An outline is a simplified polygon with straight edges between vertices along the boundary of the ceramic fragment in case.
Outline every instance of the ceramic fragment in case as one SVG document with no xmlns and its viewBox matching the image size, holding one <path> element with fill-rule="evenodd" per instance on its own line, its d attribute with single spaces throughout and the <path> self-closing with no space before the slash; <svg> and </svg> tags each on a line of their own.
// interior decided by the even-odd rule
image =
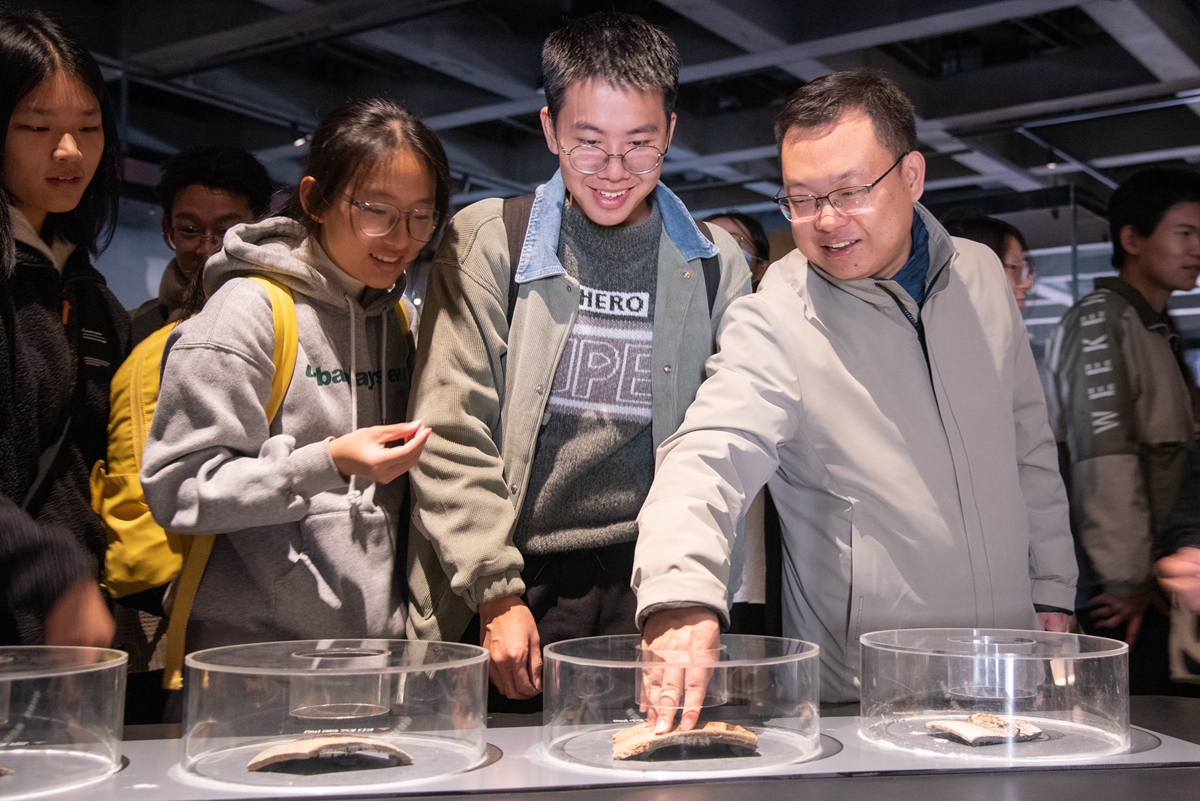
<svg viewBox="0 0 1200 801">
<path fill-rule="evenodd" d="M 415 783 L 469 770 L 485 760 L 487 654 L 480 646 L 399 640 L 314 640 L 229 646 L 196 652 L 186 657 L 183 769 L 194 779 L 306 792 Z"/>
<path fill-rule="evenodd" d="M 881 745 L 941 756 L 1014 762 L 1086 759 L 1119 753 L 1130 747 L 1127 646 L 1115 640 L 1067 633 L 984 629 L 919 629 L 874 632 L 862 636 L 861 736 Z"/>
<path fill-rule="evenodd" d="M 544 709 L 543 752 L 554 760 L 580 768 L 653 772 L 759 773 L 815 757 L 820 753 L 818 647 L 810 643 L 782 638 L 724 635 L 719 650 L 700 652 L 654 652 L 643 650 L 638 635 L 581 638 L 552 644 L 544 650 Z M 691 733 L 678 730 L 680 702 L 666 708 L 674 717 L 673 731 L 657 736 L 647 727 L 647 708 L 665 685 L 692 687 L 692 699 L 701 708 L 698 724 Z"/>
<path fill-rule="evenodd" d="M 120 768 L 127 656 L 118 650 L 82 647 L 28 646 L 20 647 L 0 647 L 0 798 L 11 799 L 72 790 L 109 776 Z"/>
</svg>

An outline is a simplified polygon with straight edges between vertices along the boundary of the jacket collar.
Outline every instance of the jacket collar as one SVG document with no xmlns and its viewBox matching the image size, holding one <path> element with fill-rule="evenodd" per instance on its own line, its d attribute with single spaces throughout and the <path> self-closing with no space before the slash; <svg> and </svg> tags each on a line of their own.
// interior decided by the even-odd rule
<svg viewBox="0 0 1200 801">
<path fill-rule="evenodd" d="M 183 306 L 190 282 L 180 269 L 176 258 L 172 258 L 164 270 L 159 286 L 158 299 L 160 304 L 173 311 Z"/>
<path fill-rule="evenodd" d="M 522 283 L 566 273 L 557 255 L 557 250 L 566 191 L 560 169 L 550 181 L 537 189 L 524 242 L 515 275 L 516 283 Z M 663 220 L 664 231 L 687 261 L 718 256 L 718 248 L 704 236 L 680 199 L 660 182 L 653 191 L 654 201 L 659 207 Z"/>
<path fill-rule="evenodd" d="M 1109 290 L 1125 299 L 1136 311 L 1143 325 L 1149 329 L 1165 326 L 1170 333 L 1174 333 L 1174 327 L 1168 315 L 1164 313 L 1160 313 L 1151 307 L 1145 297 L 1134 287 L 1118 277 L 1101 277 L 1094 280 L 1094 288 Z"/>
<path fill-rule="evenodd" d="M 946 285 L 948 278 L 946 268 L 956 254 L 956 249 L 949 234 L 931 213 L 917 202 L 913 209 L 924 224 L 928 234 L 929 267 L 925 279 L 925 301 Z M 877 305 L 894 305 L 897 296 L 910 301 L 916 309 L 907 292 L 896 292 L 902 287 L 890 279 L 867 278 L 851 280 L 839 279 L 810 261 L 809 266 L 826 281 L 867 302 Z"/>
</svg>

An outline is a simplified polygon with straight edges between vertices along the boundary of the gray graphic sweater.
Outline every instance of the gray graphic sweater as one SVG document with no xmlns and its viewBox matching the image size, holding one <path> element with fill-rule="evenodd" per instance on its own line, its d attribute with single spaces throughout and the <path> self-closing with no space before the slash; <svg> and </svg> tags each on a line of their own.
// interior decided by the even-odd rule
<svg viewBox="0 0 1200 801">
<path fill-rule="evenodd" d="M 403 549 L 397 547 L 396 532 L 407 503 L 407 476 L 383 486 L 359 478 L 343 481 L 329 456 L 328 440 L 357 428 L 404 420 L 413 348 L 393 310 L 403 290 L 403 279 L 388 291 L 365 289 L 334 265 L 298 222 L 275 218 L 229 230 L 224 247 L 206 266 L 205 283 L 210 299 L 201 313 L 173 330 L 166 349 L 159 400 L 145 449 L 141 479 L 149 507 L 160 525 L 179 533 L 219 533 L 197 594 L 188 628 L 187 651 L 235 643 L 307 638 L 404 636 Z M 270 302 L 261 286 L 241 276 L 264 275 L 292 289 L 300 335 L 294 373 L 283 405 L 269 429 L 265 412 L 273 374 L 274 323 Z"/>
<path fill-rule="evenodd" d="M 626 228 L 607 228 L 596 225 L 571 206 L 564 207 L 558 254 L 566 272 L 579 280 L 580 310 L 558 363 L 547 407 L 547 417 L 537 441 L 528 490 L 513 538 L 522 553 L 545 554 L 605 546 L 637 539 L 636 517 L 649 490 L 655 468 L 652 429 L 651 357 L 659 242 L 664 224 L 656 205 L 647 219 Z"/>
</svg>

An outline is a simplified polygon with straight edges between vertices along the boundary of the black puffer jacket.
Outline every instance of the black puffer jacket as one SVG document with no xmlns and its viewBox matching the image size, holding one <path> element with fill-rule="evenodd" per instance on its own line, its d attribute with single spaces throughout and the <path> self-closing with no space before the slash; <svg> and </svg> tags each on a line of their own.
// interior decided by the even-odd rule
<svg viewBox="0 0 1200 801">
<path fill-rule="evenodd" d="M 18 242 L 14 272 L 0 283 L 0 493 L 10 502 L 0 520 L 0 558 L 6 561 L 1 578 L 11 586 L 21 585 L 23 598 L 42 598 L 44 590 L 30 590 L 25 580 L 10 572 L 22 569 L 14 554 L 37 568 L 46 585 L 77 580 L 79 559 L 88 554 L 92 565 L 101 564 L 106 542 L 100 520 L 91 509 L 89 475 L 92 465 L 106 455 L 109 382 L 129 350 L 130 318 L 80 248 L 68 258 L 60 275 L 47 256 L 29 244 Z M 43 530 L 49 549 L 62 553 L 61 532 L 71 532 L 81 553 L 61 560 L 64 573 L 57 575 L 51 564 L 30 545 L 32 534 L 18 519 L 22 504 Z M 27 499 L 35 482 L 40 456 L 56 442 L 68 424 L 65 438 L 41 487 Z M 0 620 L 9 620 L 14 610 L 0 609 Z M 12 599 L 7 587 L 0 599 L 6 606 Z M 6 635 L 4 622 L 0 622 L 0 638 Z"/>
</svg>

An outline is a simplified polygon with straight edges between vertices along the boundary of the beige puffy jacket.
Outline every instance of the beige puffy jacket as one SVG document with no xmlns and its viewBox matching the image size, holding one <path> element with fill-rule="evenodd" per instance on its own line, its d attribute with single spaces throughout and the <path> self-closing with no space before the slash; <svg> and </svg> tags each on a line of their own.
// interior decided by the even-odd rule
<svg viewBox="0 0 1200 801">
<path fill-rule="evenodd" d="M 723 611 L 735 522 L 765 483 L 770 489 L 783 525 L 784 634 L 820 644 L 822 701 L 858 700 L 859 635 L 883 629 L 943 626 L 1035 628 L 1035 604 L 1071 609 L 1076 575 L 1065 496 L 1041 388 L 1025 329 L 996 256 L 983 245 L 950 237 L 929 213 L 917 206 L 928 229 L 931 262 L 925 303 L 919 310 L 899 284 L 889 280 L 840 281 L 814 267 L 797 251 L 771 266 L 757 293 L 732 303 L 718 334 L 719 352 L 707 362 L 708 375 L 678 432 L 660 447 L 655 481 L 642 511 L 634 575 L 641 621 L 654 606 L 692 602 Z M 922 337 L 903 309 L 924 327 Z"/>
</svg>

